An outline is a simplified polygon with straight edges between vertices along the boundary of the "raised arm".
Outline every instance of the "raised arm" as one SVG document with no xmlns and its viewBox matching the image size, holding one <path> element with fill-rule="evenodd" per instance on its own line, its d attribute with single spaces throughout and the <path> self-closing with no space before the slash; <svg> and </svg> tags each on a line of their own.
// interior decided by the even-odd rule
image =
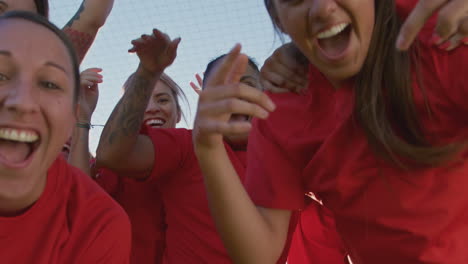
<svg viewBox="0 0 468 264">
<path fill-rule="evenodd" d="M 129 52 L 136 52 L 140 60 L 140 64 L 136 72 L 131 78 L 130 83 L 124 95 L 115 108 L 106 124 L 100 139 L 97 151 L 96 163 L 97 167 L 106 167 L 120 173 L 126 174 L 128 172 L 136 177 L 142 178 L 146 177 L 153 167 L 154 159 L 154 152 L 151 140 L 147 136 L 139 134 L 145 111 L 152 91 L 161 74 L 175 59 L 177 49 L 180 39 L 170 40 L 168 36 L 155 29 L 152 35 L 144 35 L 139 39 L 132 41 L 133 47 Z"/>
<path fill-rule="evenodd" d="M 87 174 L 91 176 L 90 164 L 89 143 L 89 130 L 91 127 L 91 119 L 97 104 L 99 96 L 98 84 L 102 82 L 102 75 L 99 74 L 102 70 L 98 68 L 90 68 L 82 72 L 80 76 L 81 80 L 81 87 L 79 105 L 77 119 L 77 124 L 73 132 L 69 157 L 68 158 L 68 162 L 72 165 L 80 169 Z"/>
<path fill-rule="evenodd" d="M 211 75 L 204 90 L 200 94 L 199 103 L 193 133 L 194 146 L 205 180 L 210 208 L 217 227 L 225 246 L 235 263 L 244 263 L 267 264 L 276 263 L 282 252 L 286 240 L 291 211 L 256 207 L 245 190 L 229 158 L 223 143 L 223 135 L 240 133 L 244 133 L 250 129 L 250 122 L 228 122 L 232 113 L 243 114 L 260 118 L 266 118 L 275 107 L 267 95 L 256 89 L 239 83 L 239 79 L 247 66 L 247 57 L 240 54 L 240 46 L 236 46 L 226 57 L 218 68 Z"/>
<path fill-rule="evenodd" d="M 115 0 L 84 0 L 76 13 L 64 27 L 63 30 L 71 40 L 75 48 L 80 62 L 83 60 L 87 52 L 91 46 L 96 36 L 98 31 L 104 24 L 112 9 Z"/>
</svg>

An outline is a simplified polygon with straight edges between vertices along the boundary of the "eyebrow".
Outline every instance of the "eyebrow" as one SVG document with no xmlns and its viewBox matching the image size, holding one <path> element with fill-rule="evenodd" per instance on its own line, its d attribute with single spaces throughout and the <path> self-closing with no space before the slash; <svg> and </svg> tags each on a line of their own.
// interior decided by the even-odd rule
<svg viewBox="0 0 468 264">
<path fill-rule="evenodd" d="M 158 93 L 154 96 L 157 97 L 165 95 L 169 96 L 169 94 L 165 92 L 161 92 L 163 93 Z"/>
<path fill-rule="evenodd" d="M 66 74 L 68 74 L 68 72 L 61 66 L 55 63 L 51 62 L 46 62 L 45 65 L 48 66 L 54 67 L 62 71 Z"/>
</svg>

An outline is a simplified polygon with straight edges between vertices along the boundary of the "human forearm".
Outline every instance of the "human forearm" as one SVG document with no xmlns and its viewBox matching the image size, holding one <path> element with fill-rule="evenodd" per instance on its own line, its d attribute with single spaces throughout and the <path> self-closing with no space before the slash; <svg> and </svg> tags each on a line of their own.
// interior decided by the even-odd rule
<svg viewBox="0 0 468 264">
<path fill-rule="evenodd" d="M 63 29 L 70 39 L 73 44 L 80 62 L 82 61 L 93 42 L 99 29 L 103 26 L 113 7 L 114 0 L 84 0 L 76 13 L 64 27 Z"/>
<path fill-rule="evenodd" d="M 112 168 L 114 164 L 125 160 L 126 156 L 131 152 L 136 144 L 142 122 L 143 121 L 144 113 L 154 86 L 159 78 L 160 74 L 150 74 L 140 67 L 132 78 L 126 92 L 115 108 L 106 124 L 102 133 L 97 151 L 97 166 L 103 166 Z"/>
<path fill-rule="evenodd" d="M 289 223 L 290 213 L 282 210 L 266 209 L 256 207 L 245 190 L 237 174 L 230 161 L 223 144 L 219 144 L 219 148 L 213 148 L 209 149 L 201 147 L 196 147 L 197 156 L 204 176 L 211 211 L 219 232 L 226 247 L 231 257 L 235 263 L 275 263 L 281 254 L 286 240 L 288 223 Z"/>
<path fill-rule="evenodd" d="M 88 175 L 91 176 L 90 165 L 89 142 L 89 129 L 84 127 L 80 127 L 76 126 L 74 130 L 72 138 L 71 145 L 70 153 L 68 159 L 68 163 L 80 169 Z M 79 124 L 84 124 L 83 122 Z"/>
</svg>

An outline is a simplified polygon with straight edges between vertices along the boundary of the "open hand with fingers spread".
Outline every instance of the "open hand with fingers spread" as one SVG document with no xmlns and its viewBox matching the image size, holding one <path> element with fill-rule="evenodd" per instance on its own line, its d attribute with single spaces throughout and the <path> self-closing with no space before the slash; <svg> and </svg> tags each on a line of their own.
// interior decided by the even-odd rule
<svg viewBox="0 0 468 264">
<path fill-rule="evenodd" d="M 402 27 L 396 44 L 398 49 L 403 50 L 407 50 L 415 39 L 419 32 L 426 22 L 434 13 L 438 12 L 437 24 L 435 30 L 432 40 L 433 44 L 437 45 L 444 50 L 451 50 L 463 44 L 468 45 L 468 0 L 419 0 L 416 6 L 407 19 Z"/>
<path fill-rule="evenodd" d="M 210 75 L 207 80 L 203 90 L 200 95 L 193 133 L 194 148 L 199 149 L 213 148 L 223 146 L 223 136 L 229 136 L 248 133 L 251 127 L 250 119 L 238 120 L 231 119 L 233 114 L 242 115 L 264 119 L 268 117 L 269 113 L 275 109 L 274 104 L 267 95 L 260 90 L 240 82 L 241 77 L 245 72 L 248 62 L 248 57 L 240 53 L 241 47 L 238 43 L 219 64 Z"/>
<path fill-rule="evenodd" d="M 201 76 L 197 73 L 195 76 L 196 80 L 197 80 L 197 84 L 196 85 L 193 81 L 189 83 L 191 84 L 190 85 L 195 92 L 196 92 L 199 96 L 202 91 L 203 84 L 203 80 Z"/>
<path fill-rule="evenodd" d="M 163 72 L 165 68 L 171 65 L 174 61 L 177 55 L 177 48 L 181 40 L 182 39 L 178 38 L 171 40 L 168 35 L 154 28 L 152 35 L 142 35 L 140 39 L 136 39 L 131 42 L 133 46 L 129 51 L 129 52 L 137 54 L 140 60 L 140 69 L 153 76 L 157 73 Z"/>
<path fill-rule="evenodd" d="M 78 113 L 78 122 L 85 123 L 90 123 L 92 115 L 96 107 L 98 101 L 99 95 L 98 84 L 103 82 L 103 76 L 99 73 L 103 70 L 99 68 L 90 68 L 83 71 L 80 75 L 81 88 L 80 95 Z"/>
</svg>

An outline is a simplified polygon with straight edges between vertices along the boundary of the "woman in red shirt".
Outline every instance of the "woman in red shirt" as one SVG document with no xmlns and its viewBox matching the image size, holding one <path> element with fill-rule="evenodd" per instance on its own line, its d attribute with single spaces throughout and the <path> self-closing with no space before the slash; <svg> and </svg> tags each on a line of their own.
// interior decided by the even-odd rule
<svg viewBox="0 0 468 264">
<path fill-rule="evenodd" d="M 235 260 L 241 263 L 272 263 L 277 259 L 283 247 L 291 211 L 304 208 L 304 192 L 314 192 L 335 216 L 337 229 L 354 263 L 468 263 L 466 249 L 468 197 L 463 193 L 468 180 L 467 148 L 468 135 L 466 99 L 468 88 L 460 76 L 466 75 L 467 48 L 460 48 L 447 54 L 436 46 L 442 38 L 458 45 L 461 39 L 455 27 L 453 38 L 433 36 L 433 19 L 421 30 L 413 47 L 407 52 L 397 51 L 394 46 L 405 49 L 412 38 L 408 32 L 397 41 L 400 24 L 393 1 L 378 0 L 340 1 L 274 1 L 265 1 L 272 18 L 281 31 L 286 32 L 309 61 L 309 87 L 301 94 L 282 94 L 270 95 L 277 108 L 266 120 L 255 120 L 249 141 L 248 160 L 256 160 L 247 166 L 246 191 L 239 182 L 220 143 L 221 134 L 249 130 L 249 124 L 227 125 L 225 116 L 217 114 L 228 111 L 251 114 L 264 119 L 274 108 L 269 100 L 233 88 L 238 79 L 236 64 L 245 67 L 245 58 L 237 47 L 209 81 L 204 97 L 211 98 L 220 87 L 244 100 L 243 103 L 209 113 L 199 113 L 193 134 L 195 150 L 204 174 L 212 211 L 225 244 Z M 441 5 L 441 15 L 462 12 L 455 22 L 466 20 L 467 2 L 455 0 Z M 409 21 L 420 20 L 426 9 L 416 8 Z"/>
<path fill-rule="evenodd" d="M 156 264 L 163 263 L 163 256 L 165 245 L 165 220 L 164 209 L 159 184 L 135 179 L 127 174 L 119 175 L 110 170 L 105 168 L 98 169 L 96 177 L 96 182 L 108 192 L 123 208 L 129 216 L 132 227 L 132 244 L 131 263 L 140 264 Z M 181 88 L 166 74 L 162 73 L 160 79 L 154 87 L 145 111 L 142 124 L 142 132 L 147 130 L 163 128 L 175 128 L 183 115 L 179 101 L 180 97 L 185 96 Z M 123 88 L 126 89 L 130 84 L 132 78 L 131 76 Z M 89 142 L 80 142 L 80 144 L 86 144 Z"/>
<path fill-rule="evenodd" d="M 70 135 L 76 121 L 76 108 L 79 95 L 79 76 L 77 59 L 73 49 L 66 36 L 57 28 L 45 19 L 28 12 L 13 12 L 0 16 L 0 118 L 0 255 L 3 263 L 128 263 L 130 251 L 130 225 L 124 211 L 88 177 L 65 161 L 59 154 L 64 143 Z"/>
</svg>

